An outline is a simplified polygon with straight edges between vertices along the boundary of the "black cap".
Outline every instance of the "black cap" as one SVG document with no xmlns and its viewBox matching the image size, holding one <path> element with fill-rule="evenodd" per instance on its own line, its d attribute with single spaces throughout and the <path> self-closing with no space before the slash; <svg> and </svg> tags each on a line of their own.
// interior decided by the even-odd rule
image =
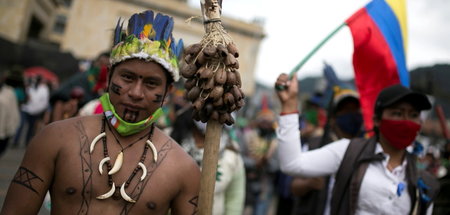
<svg viewBox="0 0 450 215">
<path fill-rule="evenodd" d="M 380 115 L 382 110 L 387 107 L 399 101 L 406 101 L 419 111 L 423 110 L 427 110 L 431 108 L 431 104 L 428 99 L 425 95 L 417 92 L 415 92 L 408 88 L 403 86 L 400 84 L 396 84 L 383 89 L 379 94 L 376 101 L 375 106 L 375 114 Z"/>
</svg>

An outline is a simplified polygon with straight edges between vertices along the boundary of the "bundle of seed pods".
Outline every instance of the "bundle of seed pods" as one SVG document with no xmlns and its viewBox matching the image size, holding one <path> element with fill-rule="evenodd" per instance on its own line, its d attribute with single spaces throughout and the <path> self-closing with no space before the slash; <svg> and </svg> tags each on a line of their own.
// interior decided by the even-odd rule
<svg viewBox="0 0 450 215">
<path fill-rule="evenodd" d="M 234 43 L 230 40 L 227 41 L 211 39 L 212 37 L 205 37 L 200 43 L 193 44 L 186 48 L 184 57 L 185 63 L 181 68 L 181 73 L 183 77 L 187 79 L 185 85 L 187 99 L 192 102 L 194 110 L 193 119 L 199 121 L 206 122 L 210 119 L 216 120 L 223 124 L 231 125 L 235 122 L 230 113 L 241 108 L 244 104 L 244 94 L 241 88 L 241 78 L 239 72 L 239 63 L 237 59 L 239 55 L 238 51 Z"/>
</svg>

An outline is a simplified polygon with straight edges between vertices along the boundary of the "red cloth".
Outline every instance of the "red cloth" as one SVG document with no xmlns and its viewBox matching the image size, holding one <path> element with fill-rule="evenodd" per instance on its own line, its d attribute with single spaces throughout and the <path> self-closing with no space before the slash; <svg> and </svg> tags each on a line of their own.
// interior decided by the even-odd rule
<svg viewBox="0 0 450 215">
<path fill-rule="evenodd" d="M 95 86 L 94 87 L 93 91 L 97 93 L 99 93 L 100 89 L 101 91 L 105 90 L 106 86 L 107 78 L 108 69 L 107 66 L 102 66 L 99 73 L 97 82 Z"/>
<path fill-rule="evenodd" d="M 104 112 L 103 109 L 103 108 L 100 102 L 99 101 L 95 108 L 94 113 L 95 114 L 100 114 Z"/>
<path fill-rule="evenodd" d="M 363 113 L 364 121 L 366 130 L 369 131 L 373 129 L 373 121 L 372 121 L 375 103 L 376 98 L 381 90 L 386 87 L 400 82 L 396 64 L 392 54 L 384 37 L 373 20 L 372 19 L 367 12 L 366 8 L 362 8 L 349 18 L 346 22 L 350 28 L 353 38 L 354 44 L 353 63 L 355 74 L 355 82 L 360 95 L 361 108 Z"/>
</svg>

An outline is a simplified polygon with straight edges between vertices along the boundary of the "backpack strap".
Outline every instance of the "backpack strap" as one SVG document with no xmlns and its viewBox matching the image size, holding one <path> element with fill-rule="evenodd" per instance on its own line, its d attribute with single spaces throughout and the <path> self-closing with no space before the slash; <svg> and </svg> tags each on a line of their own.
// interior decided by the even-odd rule
<svg viewBox="0 0 450 215">
<path fill-rule="evenodd" d="M 331 214 L 349 214 L 351 210 L 350 195 L 350 186 L 354 172 L 358 167 L 359 163 L 358 161 L 367 157 L 373 156 L 376 144 L 375 138 L 368 139 L 360 138 L 356 138 L 351 140 L 345 153 L 343 159 L 337 172 L 335 176 L 335 183 L 332 194 L 331 207 Z M 353 194 L 356 191 L 352 191 Z"/>
<path fill-rule="evenodd" d="M 426 171 L 417 169 L 416 164 L 417 160 L 417 156 L 408 152 L 406 155 L 407 163 L 406 177 L 408 182 L 408 191 L 410 195 L 411 201 L 411 214 L 426 214 L 428 208 L 437 196 L 440 188 L 440 184 L 436 177 Z"/>
</svg>

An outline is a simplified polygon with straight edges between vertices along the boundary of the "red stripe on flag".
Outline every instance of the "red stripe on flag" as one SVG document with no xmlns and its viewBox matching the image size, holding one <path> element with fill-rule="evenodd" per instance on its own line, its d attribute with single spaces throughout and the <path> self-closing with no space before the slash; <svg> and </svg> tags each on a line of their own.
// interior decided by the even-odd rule
<svg viewBox="0 0 450 215">
<path fill-rule="evenodd" d="M 366 130 L 369 131 L 373 129 L 373 120 L 372 122 L 375 102 L 376 98 L 381 90 L 386 87 L 400 82 L 395 61 L 387 43 L 381 32 L 376 25 L 367 12 L 366 8 L 362 8 L 349 18 L 346 22 L 350 28 L 353 38 L 354 44 L 353 63 L 355 74 L 355 83 L 360 95 L 361 108 L 363 113 L 364 121 Z"/>
</svg>

